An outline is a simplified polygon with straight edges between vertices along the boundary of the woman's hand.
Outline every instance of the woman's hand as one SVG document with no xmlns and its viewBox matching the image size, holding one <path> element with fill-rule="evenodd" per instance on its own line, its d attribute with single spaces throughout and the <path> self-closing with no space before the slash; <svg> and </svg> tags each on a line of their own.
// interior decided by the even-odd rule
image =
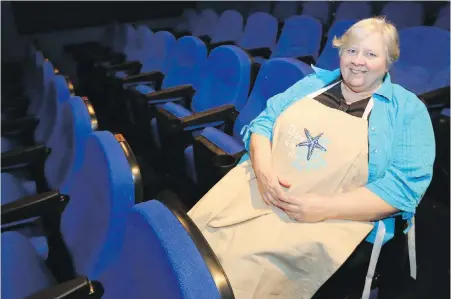
<svg viewBox="0 0 451 299">
<path fill-rule="evenodd" d="M 274 172 L 269 169 L 265 171 L 256 171 L 256 176 L 260 193 L 263 199 L 266 204 L 275 206 L 278 202 L 287 200 L 285 192 L 282 187 L 289 188 L 291 185 L 286 181 L 277 177 Z"/>
<path fill-rule="evenodd" d="M 328 209 L 330 198 L 324 196 L 313 194 L 306 194 L 299 197 L 291 196 L 282 197 L 282 200 L 277 201 L 275 205 L 284 211 L 291 219 L 296 220 L 302 222 L 320 222 L 326 220 L 328 217 L 329 212 Z"/>
</svg>

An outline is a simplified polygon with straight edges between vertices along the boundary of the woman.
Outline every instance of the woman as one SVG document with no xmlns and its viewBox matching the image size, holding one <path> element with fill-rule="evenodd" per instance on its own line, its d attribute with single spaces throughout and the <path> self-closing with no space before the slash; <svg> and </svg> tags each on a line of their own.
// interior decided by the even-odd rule
<svg viewBox="0 0 451 299">
<path fill-rule="evenodd" d="M 430 118 L 426 107 L 414 94 L 391 82 L 388 70 L 400 55 L 397 29 L 382 18 L 371 18 L 357 22 L 340 38 L 335 38 L 333 45 L 339 49 L 340 68 L 332 72 L 315 68 L 315 73 L 298 82 L 284 92 L 269 99 L 265 110 L 244 129 L 244 141 L 250 156 L 246 155 L 241 162 L 208 192 L 189 213 L 217 255 L 229 279 L 237 299 L 258 298 L 311 298 L 324 282 L 334 274 L 363 240 L 376 244 L 388 241 L 392 235 L 394 216 L 400 214 L 407 220 L 412 219 L 415 209 L 430 183 L 435 155 L 435 142 Z"/>
</svg>

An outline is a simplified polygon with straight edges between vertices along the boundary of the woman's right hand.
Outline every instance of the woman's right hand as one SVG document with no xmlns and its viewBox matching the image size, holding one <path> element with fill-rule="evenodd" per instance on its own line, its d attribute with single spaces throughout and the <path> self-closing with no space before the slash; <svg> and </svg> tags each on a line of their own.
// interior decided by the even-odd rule
<svg viewBox="0 0 451 299">
<path fill-rule="evenodd" d="M 284 199 L 286 196 L 285 192 L 282 186 L 286 188 L 290 188 L 291 184 L 284 180 L 276 176 L 273 171 L 270 171 L 256 171 L 256 177 L 258 184 L 259 191 L 265 203 L 273 206 L 277 206 L 277 201 L 285 201 Z"/>
</svg>

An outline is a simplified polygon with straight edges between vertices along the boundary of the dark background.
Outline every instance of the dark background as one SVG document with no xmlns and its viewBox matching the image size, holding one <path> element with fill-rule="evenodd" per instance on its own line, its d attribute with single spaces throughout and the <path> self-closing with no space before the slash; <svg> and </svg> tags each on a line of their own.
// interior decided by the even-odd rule
<svg viewBox="0 0 451 299">
<path fill-rule="evenodd" d="M 185 8 L 196 8 L 196 2 L 156 1 L 128 1 L 124 2 L 108 1 L 58 1 L 13 1 L 11 5 L 17 29 L 18 34 L 33 34 L 59 30 L 66 30 L 105 24 L 113 21 L 124 22 L 134 22 L 144 20 L 154 20 L 177 17 L 181 15 Z"/>
</svg>

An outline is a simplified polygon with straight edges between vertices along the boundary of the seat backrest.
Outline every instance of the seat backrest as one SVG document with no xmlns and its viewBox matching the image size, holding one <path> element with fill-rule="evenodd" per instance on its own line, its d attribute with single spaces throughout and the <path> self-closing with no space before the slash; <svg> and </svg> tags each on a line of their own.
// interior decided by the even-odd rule
<svg viewBox="0 0 451 299">
<path fill-rule="evenodd" d="M 449 3 L 445 5 L 440 9 L 438 14 L 434 23 L 434 26 L 437 27 L 445 29 L 449 31 L 450 29 L 450 5 Z"/>
<path fill-rule="evenodd" d="M 277 38 L 278 26 L 278 20 L 273 16 L 268 13 L 262 12 L 255 12 L 248 17 L 244 31 L 241 37 L 236 44 L 245 49 L 250 49 L 267 47 L 271 49 L 275 46 Z"/>
<path fill-rule="evenodd" d="M 139 25 L 134 36 L 133 43 L 133 47 L 131 51 L 127 55 L 127 60 L 132 61 L 136 60 L 141 62 L 145 62 L 148 54 L 151 40 L 153 33 L 147 25 Z"/>
<path fill-rule="evenodd" d="M 207 59 L 207 49 L 204 43 L 196 37 L 192 36 L 186 36 L 179 39 L 176 43 L 171 53 L 169 61 L 168 71 L 163 81 L 162 88 L 166 88 L 186 84 L 192 84 L 195 90 L 198 84 L 201 72 L 205 66 Z"/>
<path fill-rule="evenodd" d="M 352 19 L 350 20 L 359 20 L 371 17 L 372 13 L 372 9 L 371 5 L 367 2 L 349 1 L 351 2 L 341 2 L 338 7 L 335 14 L 334 22 L 339 21 Z"/>
<path fill-rule="evenodd" d="M 124 53 L 126 56 L 126 60 L 131 61 L 135 59 L 135 57 L 134 57 L 139 45 L 137 40 L 138 38 L 137 31 L 135 27 L 133 25 L 129 24 L 125 24 L 125 32 L 126 30 L 125 37 L 126 42 L 125 44 Z"/>
<path fill-rule="evenodd" d="M 236 46 L 221 46 L 214 49 L 209 56 L 204 70 L 201 75 L 198 89 L 193 98 L 191 108 L 195 112 L 199 112 L 227 104 L 234 104 L 238 111 L 243 107 L 246 101 L 250 86 L 251 66 L 251 60 L 247 53 Z"/>
<path fill-rule="evenodd" d="M 343 21 L 339 21 L 335 22 L 333 26 L 330 29 L 328 33 L 328 38 L 327 42 L 320 55 L 316 63 L 316 66 L 322 68 L 326 69 L 331 70 L 335 69 L 339 67 L 339 56 L 338 49 L 334 48 L 332 44 L 334 37 L 341 37 L 352 25 L 356 23 L 356 20 L 345 20 Z"/>
<path fill-rule="evenodd" d="M 67 178 L 81 167 L 84 155 L 84 148 L 87 137 L 93 131 L 93 118 L 95 115 L 89 113 L 87 106 L 82 98 L 76 96 L 72 96 L 65 102 L 61 106 L 61 122 L 54 130 L 49 140 L 48 145 L 52 150 L 45 163 L 45 174 L 48 185 L 51 189 L 61 189 L 63 182 L 67 183 Z"/>
<path fill-rule="evenodd" d="M 271 59 L 261 66 L 260 70 L 253 88 L 248 100 L 235 121 L 233 132 L 233 134 L 241 143 L 240 132 L 243 126 L 247 125 L 265 109 L 268 99 L 278 94 L 283 92 L 295 83 L 313 72 L 313 70 L 306 64 L 298 60 L 290 58 L 274 58 L 276 59 Z"/>
<path fill-rule="evenodd" d="M 213 34 L 217 25 L 219 18 L 218 14 L 212 9 L 205 9 L 200 13 L 200 17 L 191 25 L 193 25 L 192 34 L 194 36 L 199 36 L 206 35 L 211 37 Z"/>
<path fill-rule="evenodd" d="M 214 43 L 225 41 L 238 41 L 241 36 L 243 32 L 243 24 L 244 24 L 242 15 L 238 12 L 234 10 L 226 10 L 220 16 L 215 29 L 213 33 L 211 42 Z"/>
<path fill-rule="evenodd" d="M 70 96 L 70 92 L 64 77 L 60 75 L 55 75 L 50 81 L 48 89 L 46 93 L 44 101 L 40 107 L 37 115 L 40 120 L 34 132 L 34 139 L 37 144 L 47 144 L 52 134 L 55 127 L 59 125 L 61 118 L 61 106 Z"/>
<path fill-rule="evenodd" d="M 397 30 L 400 30 L 404 28 L 423 25 L 424 21 L 424 13 L 422 3 L 418 2 L 402 2 L 395 1 L 391 2 L 388 2 L 381 11 L 381 15 L 384 15 L 388 20 L 396 26 Z"/>
<path fill-rule="evenodd" d="M 166 73 L 168 69 L 168 63 L 170 58 L 170 54 L 176 42 L 175 37 L 170 33 L 166 31 L 160 31 L 154 34 L 153 34 L 149 43 L 148 51 L 148 55 L 141 69 L 141 72 L 161 71 L 162 73 Z"/>
<path fill-rule="evenodd" d="M 321 43 L 322 33 L 322 24 L 316 19 L 307 15 L 303 15 L 299 16 L 294 16 L 286 20 L 277 44 L 271 55 L 272 58 L 283 57 L 288 57 L 311 56 L 316 59 L 318 57 Z"/>
<path fill-rule="evenodd" d="M 289 18 L 299 13 L 300 6 L 299 2 L 295 1 L 279 1 L 274 3 L 274 9 L 272 14 L 275 17 L 280 21 L 284 21 Z"/>
<path fill-rule="evenodd" d="M 176 28 L 177 30 L 182 31 L 192 31 L 193 27 L 192 26 L 195 21 L 195 19 L 199 17 L 194 9 L 185 9 L 182 14 L 181 19 L 179 23 Z"/>
<path fill-rule="evenodd" d="M 308 15 L 313 17 L 317 19 L 324 25 L 325 25 L 329 23 L 330 15 L 330 2 L 326 1 L 308 1 L 303 3 L 302 15 Z"/>
<path fill-rule="evenodd" d="M 48 61 L 46 62 L 42 53 L 43 52 L 38 51 L 35 55 L 33 61 L 33 67 L 29 72 L 29 76 L 26 77 L 26 87 L 27 89 L 25 94 L 30 98 L 30 104 L 28 108 L 28 113 L 32 115 L 36 115 L 38 111 L 37 109 L 41 106 L 42 102 L 44 99 L 45 94 L 48 89 L 49 83 L 53 77 L 54 73 L 54 69 L 52 64 Z"/>
<path fill-rule="evenodd" d="M 1 251 L 2 267 L 1 284 L 2 282 L 1 295 L 2 298 L 15 299 L 21 299 L 31 295 L 36 292 L 56 284 L 56 280 L 28 238 L 16 231 L 8 231 L 1 234 L 2 249 Z"/>
<path fill-rule="evenodd" d="M 175 299 L 233 299 L 231 289 L 227 284 L 227 280 L 214 254 L 206 257 L 205 254 L 208 243 L 202 238 L 195 225 L 186 220 L 188 216 L 184 215 L 185 219 L 179 219 L 181 214 L 172 211 L 159 201 L 151 200 L 134 206 L 128 215 L 123 249 L 117 263 L 101 280 L 105 290 L 105 296 L 109 298 L 111 293 L 117 298 L 144 298 L 149 294 L 156 298 Z M 192 237 L 193 232 L 201 237 L 197 239 Z M 211 272 L 212 263 L 215 267 L 215 272 Z M 188 231 L 185 226 L 190 225 Z M 224 287 L 229 290 L 223 291 Z"/>
<path fill-rule="evenodd" d="M 128 28 L 129 24 L 123 23 L 119 23 L 115 28 L 115 29 L 112 48 L 113 52 L 120 53 L 124 53 L 125 48 L 127 44 L 127 35 L 128 31 L 127 26 Z"/>
<path fill-rule="evenodd" d="M 399 31 L 400 45 L 400 50 L 401 54 L 399 59 L 392 67 L 391 73 L 393 82 L 397 83 L 410 90 L 418 94 L 440 88 L 449 85 L 450 59 L 450 31 L 436 27 L 424 26 L 406 28 Z"/>
<path fill-rule="evenodd" d="M 132 170 L 122 147 L 113 134 L 107 131 L 94 131 L 87 138 L 84 151 L 84 160 L 80 170 L 73 175 L 67 192 L 70 199 L 63 213 L 61 221 L 61 232 L 65 243 L 72 257 L 75 272 L 85 275 L 91 279 L 97 279 L 102 272 L 115 260 L 122 247 L 125 228 L 125 218 L 135 201 L 135 190 Z"/>
</svg>

